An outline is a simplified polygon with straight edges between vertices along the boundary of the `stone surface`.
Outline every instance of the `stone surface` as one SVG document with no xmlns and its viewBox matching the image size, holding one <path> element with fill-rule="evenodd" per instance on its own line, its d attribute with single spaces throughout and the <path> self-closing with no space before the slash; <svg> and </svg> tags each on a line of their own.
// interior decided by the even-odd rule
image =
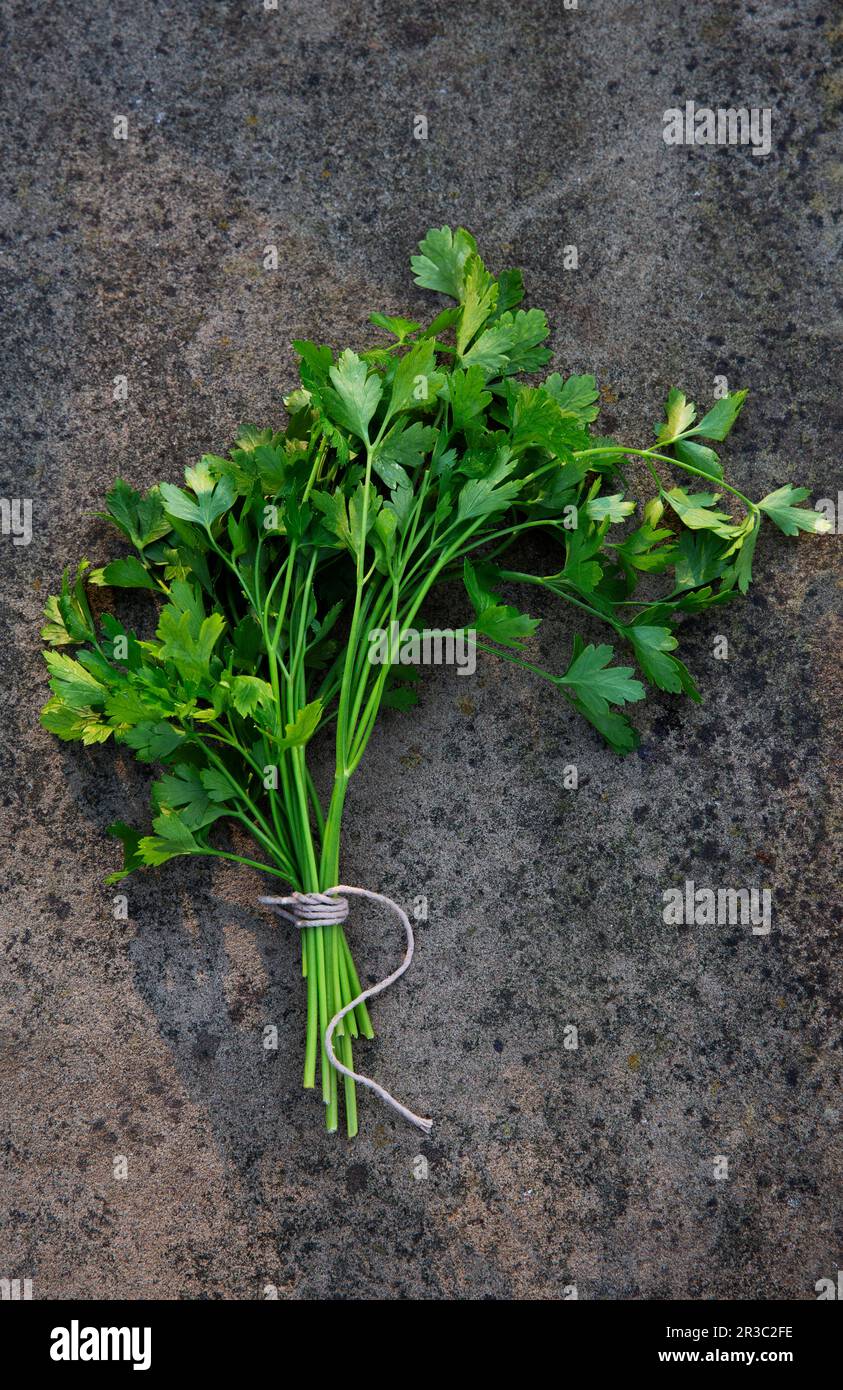
<svg viewBox="0 0 843 1390">
<path fill-rule="evenodd" d="M 840 16 L 821 0 L 661 3 L 406 4 L 292 0 L 275 13 L 251 3 L 107 7 L 70 1 L 58 10 L 13 7 L 6 42 L 3 272 L 7 305 L 3 495 L 34 499 L 32 545 L 2 544 L 4 740 L 0 1063 L 5 1119 L 0 1275 L 33 1278 L 35 1297 L 256 1298 L 271 1284 L 282 1297 L 555 1298 L 575 1284 L 581 1298 L 805 1298 L 840 1266 L 840 539 L 764 537 L 751 599 L 696 622 L 687 649 L 705 704 L 653 697 L 639 715 L 641 752 L 622 762 L 524 674 L 489 660 L 470 684 L 441 669 L 427 680 L 418 712 L 386 715 L 349 800 L 344 873 L 404 900 L 425 892 L 432 908 L 410 977 L 378 1003 L 364 1066 L 438 1122 L 428 1141 L 364 1098 L 358 1141 L 324 1134 L 320 1102 L 300 1089 L 305 1004 L 293 941 L 254 909 L 255 875 L 184 862 L 129 882 L 130 923 L 115 922 L 103 875 L 116 858 L 105 825 L 145 815 L 146 777 L 105 750 L 60 746 L 36 724 L 46 685 L 37 639 L 41 606 L 66 565 L 115 553 L 95 510 L 116 473 L 145 486 L 226 443 L 240 421 L 273 422 L 294 376 L 293 337 L 362 346 L 374 340 L 367 313 L 430 308 L 408 277 L 408 255 L 429 225 L 469 225 L 492 266 L 522 265 L 530 302 L 547 308 L 556 368 L 598 373 L 609 431 L 643 443 L 669 384 L 709 401 L 717 373 L 753 393 L 727 454 L 734 481 L 756 496 L 788 478 L 832 498 L 841 482 L 838 299 Z M 772 107 L 773 150 L 665 147 L 662 111 L 684 103 Z M 667 927 L 661 892 L 685 881 L 773 889 L 774 929 Z M 576 625 L 549 606 L 537 645 L 545 662 L 561 662 Z M 372 975 L 395 957 L 386 917 L 354 937 Z M 261 1049 L 265 1023 L 278 1025 L 279 1051 Z M 128 376 L 129 400 L 112 402 L 112 379 Z M 415 114 L 428 115 L 428 142 L 412 139 Z M 279 247 L 279 271 L 262 269 L 265 245 Z M 111 137 L 116 113 L 129 119 L 128 141 Z M 713 659 L 715 635 L 728 637 L 729 661 Z M 563 787 L 565 765 L 578 765 L 579 789 Z M 128 1180 L 112 1178 L 115 1155 L 128 1158 Z M 568 245 L 578 246 L 579 270 L 563 269 Z M 435 615 L 462 617 L 456 594 Z"/>
</svg>

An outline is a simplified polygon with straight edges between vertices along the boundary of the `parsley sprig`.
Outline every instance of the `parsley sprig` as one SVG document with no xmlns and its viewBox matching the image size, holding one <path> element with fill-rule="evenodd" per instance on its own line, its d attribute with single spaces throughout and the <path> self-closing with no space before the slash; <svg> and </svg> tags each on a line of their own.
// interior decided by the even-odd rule
<svg viewBox="0 0 843 1390">
<path fill-rule="evenodd" d="M 467 626 L 477 630 L 479 647 L 546 680 L 621 754 L 638 742 L 625 708 L 645 698 L 645 684 L 700 700 L 694 680 L 676 653 L 683 618 L 747 592 L 758 533 L 765 517 L 786 534 L 828 529 L 820 515 L 801 506 L 808 490 L 785 485 L 756 503 L 725 480 L 718 452 L 738 418 L 747 393 L 731 392 L 701 417 L 679 390 L 671 390 L 652 447 L 634 447 L 594 434 L 599 396 L 593 376 L 549 374 L 539 385 L 526 383 L 549 363 L 545 314 L 524 308 L 520 271 L 488 272 L 468 231 L 430 230 L 412 261 L 416 284 L 456 301 L 428 323 L 377 313 L 370 320 L 388 339 L 359 354 L 299 340 L 300 386 L 287 397 L 285 428 L 242 428 L 226 456 L 207 454 L 186 471 L 184 489 L 165 481 L 142 495 L 121 479 L 106 497 L 106 513 L 131 550 L 98 570 L 83 562 L 48 602 L 43 633 L 52 694 L 41 715 L 45 727 L 63 739 L 122 745 L 162 773 L 152 785 L 152 825 L 146 834 L 118 821 L 110 831 L 123 842 L 124 866 L 106 881 L 182 856 L 207 855 L 251 865 L 304 892 L 338 883 L 343 812 L 347 791 L 384 705 L 406 708 L 417 699 L 407 668 L 369 662 L 369 633 L 412 628 L 434 586 L 454 579 L 465 585 Z M 323 1040 L 329 1019 L 361 991 L 344 928 L 332 925 L 301 932 L 308 1009 L 303 1084 L 321 1085 L 329 1130 L 339 1126 L 338 1074 L 328 1065 Z M 504 601 L 503 587 L 541 588 L 609 631 L 609 643 L 575 637 L 568 663 L 551 672 L 531 661 L 529 642 L 540 622 Z M 94 619 L 89 587 L 145 591 L 159 607 L 153 637 L 140 637 L 109 611 Z M 533 529 L 547 533 L 557 557 L 552 574 L 509 569 L 504 558 L 518 537 Z M 308 766 L 308 744 L 319 736 L 334 738 L 335 760 L 332 791 L 323 805 Z M 622 469 L 626 457 L 642 459 L 654 486 L 635 523 Z M 351 1068 L 353 1040 L 373 1036 L 368 1011 L 361 1004 L 337 1030 L 341 1061 Z M 354 1084 L 343 1079 L 348 1135 L 358 1129 Z M 662 596 L 639 598 L 639 583 L 652 577 Z"/>
</svg>

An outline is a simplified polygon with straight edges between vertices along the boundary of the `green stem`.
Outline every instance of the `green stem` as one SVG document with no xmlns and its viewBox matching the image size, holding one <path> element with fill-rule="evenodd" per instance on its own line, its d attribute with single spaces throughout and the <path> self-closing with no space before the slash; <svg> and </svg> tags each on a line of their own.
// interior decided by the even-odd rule
<svg viewBox="0 0 843 1390">
<path fill-rule="evenodd" d="M 724 481 L 679 460 L 651 450 L 644 450 L 618 445 L 609 447 L 599 447 L 577 452 L 574 458 L 581 458 L 603 454 L 621 452 L 643 458 L 647 461 L 653 460 L 673 466 L 702 479 L 719 489 L 725 490 L 735 496 L 753 513 L 757 510 L 756 504 L 737 489 Z M 662 489 L 661 481 L 655 471 L 650 469 L 658 485 Z"/>
</svg>

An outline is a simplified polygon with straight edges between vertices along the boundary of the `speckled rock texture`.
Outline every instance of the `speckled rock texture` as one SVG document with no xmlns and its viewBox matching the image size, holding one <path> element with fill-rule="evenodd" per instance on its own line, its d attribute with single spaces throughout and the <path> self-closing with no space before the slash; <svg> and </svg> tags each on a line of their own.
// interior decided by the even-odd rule
<svg viewBox="0 0 843 1390">
<path fill-rule="evenodd" d="M 2 536 L 4 738 L 0 1060 L 4 1118 L 0 1276 L 33 1279 L 33 1297 L 523 1299 L 806 1298 L 841 1266 L 840 538 L 763 538 L 751 598 L 696 621 L 686 655 L 705 696 L 701 707 L 660 695 L 637 712 L 642 748 L 622 761 L 526 674 L 487 658 L 471 681 L 436 669 L 414 714 L 386 713 L 349 797 L 343 874 L 402 900 L 429 897 L 412 973 L 373 1007 L 378 1036 L 360 1062 L 437 1125 L 427 1140 L 363 1097 L 358 1140 L 325 1134 L 320 1101 L 300 1088 L 305 1007 L 295 939 L 256 910 L 257 875 L 186 860 L 128 882 L 129 922 L 116 920 L 104 875 L 117 862 L 106 824 L 145 817 L 148 775 L 108 749 L 58 745 L 36 722 L 46 687 L 38 633 L 42 602 L 82 554 L 100 563 L 120 549 L 95 512 L 115 474 L 145 486 L 226 445 L 239 422 L 273 423 L 295 375 L 291 338 L 370 346 L 369 311 L 429 313 L 433 298 L 412 287 L 407 259 L 429 225 L 468 225 L 493 268 L 523 266 L 530 302 L 548 310 L 556 369 L 597 372 L 608 431 L 644 443 L 670 384 L 710 402 L 717 374 L 753 393 L 726 453 L 732 478 L 756 497 L 788 479 L 835 499 L 840 481 L 839 149 L 841 15 L 823 0 L 741 3 L 588 0 L 473 3 L 311 0 L 97 5 L 71 0 L 59 7 L 9 6 L 4 41 L 4 367 L 3 496 L 33 499 L 32 544 Z M 773 930 L 665 925 L 661 893 L 684 882 L 772 889 Z M 772 108 L 772 149 L 666 147 L 662 112 L 683 103 Z M 357 914 L 351 933 L 364 975 L 389 969 L 398 949 L 391 921 Z M 544 664 L 561 663 L 577 624 L 548 603 L 535 648 Z M 431 619 L 463 620 L 457 593 L 443 595 Z M 278 246 L 279 270 L 263 269 L 265 246 Z M 428 141 L 412 138 L 417 114 L 428 116 Z M 278 1027 L 278 1050 L 262 1047 L 266 1025 Z M 728 638 L 728 661 L 714 659 L 715 636 Z M 111 399 L 122 373 L 129 399 Z"/>
</svg>

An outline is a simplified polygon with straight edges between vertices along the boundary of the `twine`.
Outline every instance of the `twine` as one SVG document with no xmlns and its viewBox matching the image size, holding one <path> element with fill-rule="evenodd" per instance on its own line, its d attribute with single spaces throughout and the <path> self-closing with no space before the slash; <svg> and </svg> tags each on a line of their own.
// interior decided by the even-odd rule
<svg viewBox="0 0 843 1390">
<path fill-rule="evenodd" d="M 407 935 L 407 949 L 401 965 L 385 979 L 365 990 L 333 1016 L 326 1031 L 324 1043 L 329 1062 L 335 1070 L 371 1090 L 408 1121 L 427 1133 L 432 1129 L 432 1120 L 420 1117 L 399 1102 L 377 1082 L 346 1067 L 335 1055 L 332 1045 L 332 1035 L 339 1022 L 359 1004 L 382 992 L 402 976 L 412 962 L 414 951 L 414 936 L 408 916 L 398 904 L 385 895 L 359 887 L 339 885 L 323 892 L 303 893 L 296 892 L 286 897 L 260 897 L 259 902 L 272 908 L 277 915 L 300 929 L 344 923 L 348 916 L 349 906 L 346 897 L 337 895 L 351 894 L 386 904 L 400 919 Z"/>
</svg>

